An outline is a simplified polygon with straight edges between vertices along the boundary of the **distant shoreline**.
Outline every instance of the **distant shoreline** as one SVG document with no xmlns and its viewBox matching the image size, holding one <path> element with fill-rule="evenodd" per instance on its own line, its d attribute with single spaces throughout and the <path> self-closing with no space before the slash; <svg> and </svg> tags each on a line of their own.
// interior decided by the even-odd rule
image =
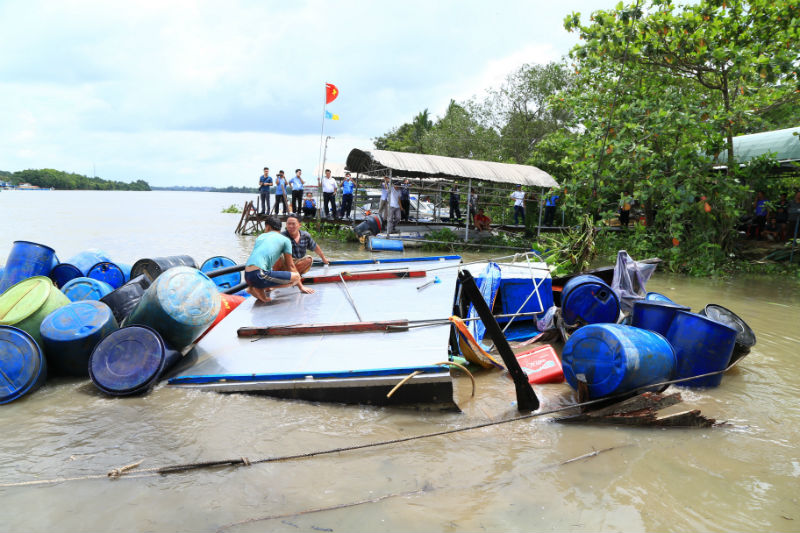
<svg viewBox="0 0 800 533">
<path fill-rule="evenodd" d="M 198 192 L 211 192 L 234 193 L 250 193 L 254 194 L 258 193 L 257 188 L 241 187 L 228 186 L 223 188 L 194 186 L 171 186 L 163 187 L 151 186 L 150 189 L 154 191 L 175 191 Z"/>
</svg>

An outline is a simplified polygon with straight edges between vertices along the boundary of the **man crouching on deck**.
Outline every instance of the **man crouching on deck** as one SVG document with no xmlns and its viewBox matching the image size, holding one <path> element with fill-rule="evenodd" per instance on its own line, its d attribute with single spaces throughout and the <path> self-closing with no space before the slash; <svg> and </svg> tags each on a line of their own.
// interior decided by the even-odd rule
<svg viewBox="0 0 800 533">
<path fill-rule="evenodd" d="M 268 292 L 277 287 L 297 285 L 300 291 L 308 294 L 314 291 L 304 287 L 291 255 L 292 247 L 289 239 L 280 234 L 281 223 L 277 217 L 267 216 L 265 222 L 266 232 L 258 237 L 252 252 L 246 263 L 245 272 L 245 280 L 248 286 L 247 291 L 259 300 L 268 304 L 271 300 Z M 279 271 L 269 270 L 281 256 L 287 266 L 287 271 Z"/>
<path fill-rule="evenodd" d="M 292 247 L 292 257 L 294 261 L 297 272 L 301 275 L 309 271 L 312 265 L 312 257 L 306 254 L 308 250 L 314 250 L 326 266 L 330 265 L 321 248 L 314 240 L 309 233 L 301 229 L 301 225 L 299 217 L 294 214 L 289 214 L 286 220 L 286 229 L 280 233 L 289 239 Z M 273 266 L 272 271 L 284 271 L 289 270 L 283 257 L 280 257 Z"/>
</svg>

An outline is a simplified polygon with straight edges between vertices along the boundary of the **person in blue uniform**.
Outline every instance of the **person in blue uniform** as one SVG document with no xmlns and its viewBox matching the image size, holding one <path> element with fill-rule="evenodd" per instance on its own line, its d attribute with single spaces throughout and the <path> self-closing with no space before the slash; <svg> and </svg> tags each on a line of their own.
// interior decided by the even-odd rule
<svg viewBox="0 0 800 533">
<path fill-rule="evenodd" d="M 267 216 L 265 222 L 266 232 L 260 235 L 256 240 L 253 250 L 246 263 L 245 270 L 245 280 L 248 292 L 262 302 L 269 303 L 271 299 L 269 292 L 277 287 L 297 285 L 300 291 L 307 294 L 314 291 L 304 287 L 292 257 L 292 246 L 290 240 L 279 233 L 281 226 L 280 220 L 274 216 Z M 288 270 L 284 271 L 272 271 L 273 266 L 282 257 Z"/>
<path fill-rule="evenodd" d="M 355 185 L 349 172 L 347 172 L 341 186 L 342 192 L 342 213 L 345 218 L 350 218 L 353 204 L 353 196 Z"/>
<path fill-rule="evenodd" d="M 295 175 L 290 182 L 292 190 L 292 213 L 300 213 L 303 200 L 303 191 L 304 181 L 301 176 L 303 170 L 299 169 L 296 169 Z"/>
<path fill-rule="evenodd" d="M 280 170 L 276 182 L 274 214 L 278 214 L 279 208 L 283 207 L 283 214 L 287 214 L 288 207 L 286 199 L 287 181 L 283 170 Z"/>
<path fill-rule="evenodd" d="M 269 167 L 264 167 L 262 176 L 260 176 L 259 183 L 259 192 L 261 203 L 260 215 L 269 214 L 270 210 L 270 189 L 273 183 L 272 177 L 269 174 Z"/>
</svg>

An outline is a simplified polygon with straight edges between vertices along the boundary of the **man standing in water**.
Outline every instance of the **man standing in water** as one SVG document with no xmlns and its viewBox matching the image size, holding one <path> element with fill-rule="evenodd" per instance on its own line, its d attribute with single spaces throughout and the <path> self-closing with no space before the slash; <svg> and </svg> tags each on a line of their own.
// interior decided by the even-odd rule
<svg viewBox="0 0 800 533">
<path fill-rule="evenodd" d="M 266 231 L 257 238 L 252 252 L 246 263 L 245 272 L 245 280 L 248 292 L 262 302 L 267 303 L 271 302 L 270 291 L 277 287 L 298 285 L 299 291 L 308 294 L 314 292 L 302 285 L 300 276 L 292 258 L 292 248 L 290 240 L 279 233 L 281 226 L 280 220 L 276 217 L 271 215 L 266 217 L 265 223 Z M 287 265 L 288 271 L 275 271 L 271 268 L 281 256 Z"/>
<path fill-rule="evenodd" d="M 269 167 L 264 167 L 262 176 L 260 176 L 259 183 L 259 191 L 261 203 L 260 215 L 269 214 L 270 210 L 270 188 L 273 182 L 271 176 L 269 176 Z"/>
</svg>

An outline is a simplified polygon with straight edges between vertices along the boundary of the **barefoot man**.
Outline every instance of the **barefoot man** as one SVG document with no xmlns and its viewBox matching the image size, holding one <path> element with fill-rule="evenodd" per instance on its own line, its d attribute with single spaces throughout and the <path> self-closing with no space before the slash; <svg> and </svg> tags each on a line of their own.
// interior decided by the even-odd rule
<svg viewBox="0 0 800 533">
<path fill-rule="evenodd" d="M 314 240 L 309 233 L 301 229 L 301 224 L 298 216 L 294 214 L 289 214 L 286 220 L 286 229 L 280 233 L 290 240 L 292 248 L 292 257 L 294 261 L 297 272 L 302 275 L 306 273 L 312 265 L 312 257 L 306 254 L 307 250 L 314 250 L 326 266 L 330 264 L 321 248 Z M 278 270 L 283 271 L 288 270 L 284 258 L 280 257 L 273 266 L 273 270 Z"/>
<path fill-rule="evenodd" d="M 289 239 L 280 234 L 281 224 L 280 220 L 274 216 L 267 216 L 265 222 L 266 232 L 258 237 L 252 252 L 246 263 L 245 272 L 245 280 L 248 286 L 247 291 L 259 300 L 268 304 L 271 300 L 269 292 L 277 287 L 297 285 L 300 291 L 307 294 L 314 292 L 304 287 L 291 255 L 292 247 Z M 287 271 L 275 271 L 270 269 L 281 256 L 287 265 Z"/>
</svg>

